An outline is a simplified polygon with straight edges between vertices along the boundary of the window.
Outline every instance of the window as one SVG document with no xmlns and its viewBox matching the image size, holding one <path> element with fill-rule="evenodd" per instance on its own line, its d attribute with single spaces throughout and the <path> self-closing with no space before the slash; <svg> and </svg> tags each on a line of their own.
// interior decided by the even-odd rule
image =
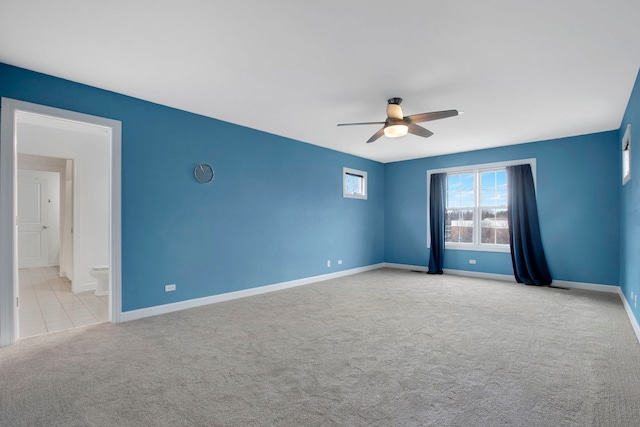
<svg viewBox="0 0 640 427">
<path fill-rule="evenodd" d="M 367 199 L 367 172 L 352 169 L 344 167 L 343 170 L 343 197 L 348 198 Z"/>
<path fill-rule="evenodd" d="M 622 184 L 625 185 L 631 178 L 631 125 L 629 124 L 626 129 L 625 133 L 622 139 Z"/>
<path fill-rule="evenodd" d="M 445 249 L 452 249 L 509 252 L 509 231 L 507 213 L 507 196 L 508 192 L 507 183 L 506 166 L 527 163 L 531 164 L 535 181 L 535 159 L 514 161 L 428 171 L 428 184 L 432 173 L 447 173 L 445 208 Z"/>
<path fill-rule="evenodd" d="M 468 173 L 448 174 L 447 178 L 445 228 L 445 243 L 462 244 L 473 244 L 478 242 L 482 245 L 509 245 L 509 236 L 507 214 L 507 191 L 506 168 L 501 168 L 494 170 L 478 170 Z"/>
</svg>

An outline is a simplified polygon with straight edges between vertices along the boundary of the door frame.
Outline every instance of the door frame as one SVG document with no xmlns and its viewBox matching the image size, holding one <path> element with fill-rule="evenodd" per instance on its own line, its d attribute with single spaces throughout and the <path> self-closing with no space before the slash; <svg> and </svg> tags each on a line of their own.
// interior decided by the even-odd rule
<svg viewBox="0 0 640 427">
<path fill-rule="evenodd" d="M 110 232 L 109 241 L 111 290 L 109 301 L 110 322 L 119 324 L 122 320 L 121 237 L 121 121 L 79 113 L 3 97 L 1 101 L 0 140 L 0 347 L 8 346 L 16 342 L 18 335 L 18 298 L 17 239 L 16 225 L 17 207 L 17 157 L 16 112 L 20 111 L 111 128 L 110 185 Z"/>
</svg>

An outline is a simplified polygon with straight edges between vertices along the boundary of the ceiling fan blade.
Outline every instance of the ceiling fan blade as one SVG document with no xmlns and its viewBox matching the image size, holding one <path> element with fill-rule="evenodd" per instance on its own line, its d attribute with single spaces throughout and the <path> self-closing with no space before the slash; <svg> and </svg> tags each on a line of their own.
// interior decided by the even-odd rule
<svg viewBox="0 0 640 427">
<path fill-rule="evenodd" d="M 369 143 L 373 142 L 380 138 L 383 134 L 384 136 L 384 127 L 379 130 L 368 140 L 365 142 Z"/>
<path fill-rule="evenodd" d="M 456 110 L 445 110 L 443 111 L 431 112 L 411 115 L 404 118 L 406 120 L 412 123 L 418 123 L 435 120 L 456 116 L 460 113 Z"/>
<path fill-rule="evenodd" d="M 364 125 L 381 124 L 385 124 L 385 122 L 363 122 L 359 123 L 344 123 L 336 125 L 338 126 L 345 126 L 360 125 Z"/>
<path fill-rule="evenodd" d="M 408 132 L 412 134 L 426 138 L 427 138 L 433 135 L 433 132 L 430 131 L 414 123 L 410 123 L 409 125 L 408 123 Z"/>
</svg>

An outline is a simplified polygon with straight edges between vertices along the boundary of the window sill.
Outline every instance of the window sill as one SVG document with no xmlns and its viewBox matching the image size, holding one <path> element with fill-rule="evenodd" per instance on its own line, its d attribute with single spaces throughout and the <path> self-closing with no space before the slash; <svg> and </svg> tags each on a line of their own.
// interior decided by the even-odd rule
<svg viewBox="0 0 640 427">
<path fill-rule="evenodd" d="M 343 197 L 346 198 L 358 199 L 367 200 L 367 195 L 365 195 L 354 193 L 343 193 Z"/>
<path fill-rule="evenodd" d="M 471 245 L 457 244 L 459 245 L 451 244 L 445 244 L 445 250 L 461 250 L 470 251 L 493 252 L 510 253 L 510 249 L 509 245 L 494 246 L 484 245 Z"/>
</svg>

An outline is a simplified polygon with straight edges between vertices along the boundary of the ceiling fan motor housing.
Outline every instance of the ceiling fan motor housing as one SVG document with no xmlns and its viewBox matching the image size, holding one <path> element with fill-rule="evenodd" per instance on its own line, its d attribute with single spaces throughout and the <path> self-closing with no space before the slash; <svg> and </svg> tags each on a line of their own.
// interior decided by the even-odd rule
<svg viewBox="0 0 640 427">
<path fill-rule="evenodd" d="M 388 100 L 387 111 L 388 120 L 390 119 L 403 120 L 403 115 L 402 109 L 400 106 L 401 101 L 402 103 L 402 98 L 391 98 Z"/>
</svg>

